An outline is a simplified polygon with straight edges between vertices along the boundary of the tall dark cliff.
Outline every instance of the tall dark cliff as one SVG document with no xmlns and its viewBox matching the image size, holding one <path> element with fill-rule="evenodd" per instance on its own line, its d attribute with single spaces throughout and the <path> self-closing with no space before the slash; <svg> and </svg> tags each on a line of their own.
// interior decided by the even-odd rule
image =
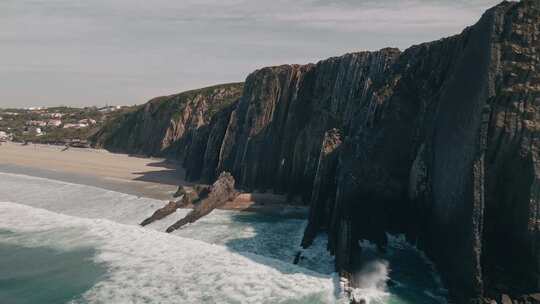
<svg viewBox="0 0 540 304">
<path fill-rule="evenodd" d="M 336 269 L 354 274 L 359 251 L 358 240 L 369 239 L 384 249 L 387 233 L 405 233 L 408 239 L 423 249 L 435 262 L 457 303 L 477 303 L 484 294 L 494 297 L 501 293 L 524 293 L 540 290 L 540 186 L 539 140 L 540 116 L 540 5 L 536 0 L 517 3 L 504 2 L 486 12 L 477 24 L 452 37 L 411 47 L 403 52 L 393 49 L 350 54 L 307 65 L 288 65 L 261 69 L 248 76 L 239 101 L 208 116 L 204 135 L 185 143 L 179 140 L 171 151 L 186 158 L 187 178 L 212 182 L 221 171 L 231 171 L 239 186 L 245 189 L 272 190 L 293 197 L 298 196 L 311 205 L 310 218 L 303 242 L 307 247 L 319 231 L 329 231 L 329 249 L 336 257 Z M 148 148 L 136 150 L 149 154 L 163 150 L 162 139 L 157 143 L 147 142 Z M 146 126 L 145 132 L 162 129 Z M 128 139 L 132 131 L 125 128 Z"/>
</svg>

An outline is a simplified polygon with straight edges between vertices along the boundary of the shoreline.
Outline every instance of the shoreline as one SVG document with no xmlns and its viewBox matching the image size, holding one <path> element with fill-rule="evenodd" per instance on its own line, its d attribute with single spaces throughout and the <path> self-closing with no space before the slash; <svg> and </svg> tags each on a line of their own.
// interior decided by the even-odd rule
<svg viewBox="0 0 540 304">
<path fill-rule="evenodd" d="M 3 143 L 0 147 L 0 172 L 19 174 L 52 179 L 67 182 L 92 186 L 108 190 L 165 201 L 170 200 L 180 185 L 187 186 L 193 185 L 182 179 L 183 169 L 171 162 L 164 159 L 135 157 L 124 154 L 117 154 L 102 150 L 83 148 L 71 148 L 65 151 L 62 146 L 33 144 L 25 146 L 15 143 Z"/>
<path fill-rule="evenodd" d="M 18 143 L 8 142 L 0 145 L 0 172 L 25 175 L 96 187 L 103 189 L 167 202 L 176 199 L 172 196 L 180 186 L 192 187 L 194 183 L 187 182 L 183 179 L 184 169 L 172 161 L 160 158 L 153 158 L 114 153 L 99 149 L 83 148 L 71 148 L 64 151 L 62 146 L 37 144 L 23 145 Z M 287 203 L 284 196 L 270 193 L 242 193 L 234 200 L 217 209 L 276 215 L 306 219 L 310 208 L 304 205 Z"/>
</svg>

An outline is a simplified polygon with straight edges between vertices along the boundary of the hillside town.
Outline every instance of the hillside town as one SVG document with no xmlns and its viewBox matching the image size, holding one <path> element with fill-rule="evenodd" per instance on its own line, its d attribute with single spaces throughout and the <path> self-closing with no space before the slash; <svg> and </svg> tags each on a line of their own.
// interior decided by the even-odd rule
<svg viewBox="0 0 540 304">
<path fill-rule="evenodd" d="M 134 108 L 130 106 L 106 106 L 101 108 L 95 107 L 76 108 L 72 107 L 33 107 L 21 109 L 0 109 L 0 142 L 11 141 L 25 143 L 37 143 L 88 147 L 87 139 L 101 127 L 106 121 L 114 118 Z"/>
</svg>

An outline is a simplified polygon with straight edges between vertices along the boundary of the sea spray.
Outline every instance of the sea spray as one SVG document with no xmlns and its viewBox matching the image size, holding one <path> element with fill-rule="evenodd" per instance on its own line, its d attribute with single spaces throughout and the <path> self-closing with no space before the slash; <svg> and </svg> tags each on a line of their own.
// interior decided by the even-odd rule
<svg viewBox="0 0 540 304">
<path fill-rule="evenodd" d="M 379 303 L 383 304 L 390 294 L 386 290 L 387 288 L 386 283 L 389 278 L 389 263 L 384 260 L 375 260 L 366 263 L 359 273 L 355 274 L 355 278 L 357 286 L 351 293 L 351 297 L 359 304 L 363 299 L 366 304 L 373 303 Z"/>
<path fill-rule="evenodd" d="M 415 304 L 419 303 L 432 304 L 446 304 L 447 290 L 443 287 L 439 277 L 430 261 L 423 252 L 407 242 L 403 235 L 388 235 L 388 245 L 386 253 L 382 254 L 377 250 L 377 246 L 369 241 L 363 240 L 358 243 L 361 249 L 360 257 L 362 267 L 354 274 L 355 288 L 349 291 L 349 295 L 356 303 L 377 304 Z"/>
</svg>

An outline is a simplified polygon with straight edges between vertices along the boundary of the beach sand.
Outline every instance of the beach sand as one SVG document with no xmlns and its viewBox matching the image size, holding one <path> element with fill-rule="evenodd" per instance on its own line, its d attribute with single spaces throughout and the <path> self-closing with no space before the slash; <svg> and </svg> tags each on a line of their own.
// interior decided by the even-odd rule
<svg viewBox="0 0 540 304">
<path fill-rule="evenodd" d="M 170 161 L 157 158 L 147 158 L 111 153 L 104 150 L 73 148 L 63 151 L 65 147 L 59 146 L 30 144 L 25 146 L 18 143 L 1 143 L 0 148 L 0 171 L 11 173 L 35 176 L 94 186 L 106 189 L 134 195 L 162 200 L 169 200 L 180 185 L 191 185 L 183 180 L 184 172 L 180 166 Z"/>
<path fill-rule="evenodd" d="M 73 148 L 63 151 L 66 147 L 58 146 L 33 144 L 25 145 L 9 142 L 0 144 L 0 172 L 14 173 L 58 180 L 73 183 L 93 186 L 123 193 L 166 201 L 173 200 L 173 195 L 180 185 L 187 186 L 194 185 L 183 179 L 184 171 L 179 164 L 160 158 L 148 158 L 112 153 L 105 150 L 78 148 Z M 279 214 L 301 218 L 306 216 L 308 209 L 297 202 L 293 204 L 287 203 L 284 196 L 270 193 L 242 193 L 233 201 L 227 203 L 219 209 L 250 211 L 271 214 Z"/>
</svg>

